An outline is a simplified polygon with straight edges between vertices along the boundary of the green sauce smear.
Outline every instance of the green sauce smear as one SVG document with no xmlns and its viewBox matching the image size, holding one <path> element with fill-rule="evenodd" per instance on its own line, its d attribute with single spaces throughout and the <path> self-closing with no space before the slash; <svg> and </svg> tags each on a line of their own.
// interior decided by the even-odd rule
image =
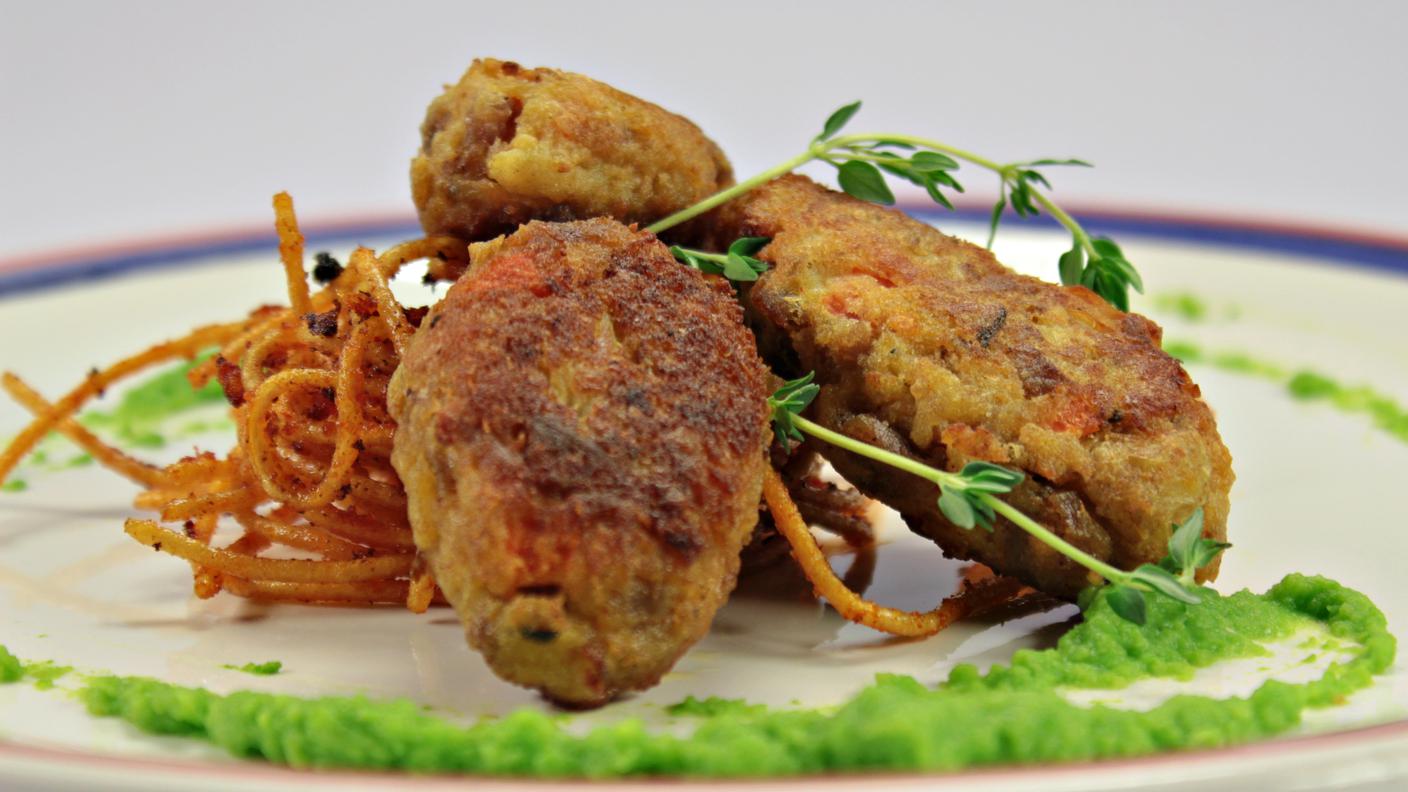
<svg viewBox="0 0 1408 792">
<path fill-rule="evenodd" d="M 269 676 L 279 674 L 282 668 L 281 661 L 274 660 L 261 663 L 255 663 L 251 662 L 238 666 L 230 664 L 223 665 L 222 667 L 227 669 L 239 671 L 247 674 Z"/>
<path fill-rule="evenodd" d="M 7 650 L 5 646 L 0 646 L 0 683 L 14 683 L 26 678 L 33 680 L 35 687 L 41 690 L 53 689 L 55 681 L 70 673 L 73 669 L 69 666 L 58 665 L 51 661 L 38 661 L 27 663 L 22 662 Z"/>
<path fill-rule="evenodd" d="M 711 696 L 702 700 L 690 695 L 683 700 L 665 708 L 667 714 L 675 716 L 702 717 L 714 717 L 724 715 L 744 715 L 764 712 L 767 708 L 763 705 L 751 704 L 742 699 L 734 699 Z"/>
<path fill-rule="evenodd" d="M 74 669 L 70 666 L 57 665 L 51 661 L 39 661 L 24 664 L 23 668 L 24 676 L 33 680 L 36 688 L 42 690 L 53 689 L 55 681 L 67 675 Z"/>
<path fill-rule="evenodd" d="M 1305 369 L 1293 371 L 1284 366 L 1237 351 L 1210 351 L 1193 342 L 1176 340 L 1164 342 L 1164 351 L 1186 364 L 1206 364 L 1225 371 L 1252 376 L 1282 384 L 1289 396 L 1301 401 L 1325 403 L 1343 412 L 1368 415 L 1375 426 L 1401 442 L 1408 443 L 1408 409 L 1392 397 L 1366 385 L 1346 385 L 1322 373 Z"/>
<path fill-rule="evenodd" d="M 22 663 L 3 646 L 0 646 L 0 683 L 11 683 L 19 681 L 23 676 L 24 672 Z"/>
<path fill-rule="evenodd" d="M 1203 320 L 1211 313 L 1207 302 L 1191 292 L 1166 292 L 1153 295 L 1153 305 L 1156 310 L 1177 315 L 1185 320 L 1192 322 L 1198 322 Z"/>
<path fill-rule="evenodd" d="M 1204 588 L 1202 603 L 1190 607 L 1166 598 L 1150 598 L 1148 623 L 1141 628 L 1119 618 L 1099 594 L 1090 602 L 1084 618 L 1050 650 L 1015 652 L 1010 664 L 982 672 L 970 665 L 958 666 L 938 688 L 929 688 L 909 677 L 883 675 L 845 704 L 826 710 L 773 709 L 724 699 L 686 700 L 678 713 L 700 716 L 689 736 L 653 732 L 632 718 L 574 735 L 557 716 L 528 709 L 465 728 L 425 713 L 409 700 L 375 701 L 357 697 L 300 698 L 248 691 L 225 696 L 145 678 L 98 675 L 88 680 L 80 695 L 92 714 L 121 718 L 148 732 L 204 739 L 239 757 L 257 758 L 301 768 L 376 768 L 428 773 L 467 773 L 543 777 L 700 776 L 780 776 L 829 772 L 947 770 L 994 764 L 1077 761 L 1238 744 L 1282 733 L 1298 725 L 1305 708 L 1335 705 L 1390 666 L 1397 650 L 1383 615 L 1365 596 L 1322 577 L 1290 575 L 1263 596 L 1242 592 L 1224 597 Z M 1286 638 L 1315 621 L 1355 651 L 1311 683 L 1266 682 L 1245 699 L 1179 695 L 1146 712 L 1072 704 L 1059 693 L 1061 689 L 1118 687 L 1149 676 L 1183 678 L 1216 661 L 1265 653 L 1261 641 Z"/>
<path fill-rule="evenodd" d="M 1152 309 L 1157 312 L 1174 315 L 1189 323 L 1200 323 L 1212 320 L 1233 320 L 1242 316 L 1242 308 L 1235 303 L 1229 302 L 1215 303 L 1190 291 L 1166 291 L 1151 295 Z"/>
<path fill-rule="evenodd" d="M 136 447 L 162 447 L 168 439 L 161 431 L 162 426 L 174 416 L 205 406 L 223 402 L 224 396 L 219 384 L 213 380 L 200 389 L 193 388 L 187 378 L 188 372 L 198 363 L 214 353 L 204 353 L 194 361 L 171 366 L 124 392 L 116 407 L 109 411 L 88 410 L 80 416 L 80 421 L 93 428 L 109 430 L 121 443 Z M 181 434 L 190 434 L 215 428 L 215 424 L 208 422 L 192 424 L 194 431 Z"/>
<path fill-rule="evenodd" d="M 173 419 L 185 413 L 225 402 L 219 384 L 213 381 L 199 389 L 191 387 L 187 374 L 193 366 L 214 353 L 209 351 L 194 361 L 176 364 L 161 371 L 125 392 L 114 408 L 108 411 L 87 410 L 77 418 L 81 423 L 108 436 L 118 445 L 130 448 L 161 448 L 172 440 L 210 432 L 233 429 L 233 422 L 227 418 L 189 421 L 175 428 L 168 426 Z M 24 464 L 32 470 L 54 472 L 89 466 L 95 461 L 88 453 L 71 453 L 59 458 L 60 446 L 68 443 L 61 435 L 53 433 L 29 455 Z M 13 476 L 0 486 L 2 492 L 22 492 L 28 489 L 27 481 Z"/>
</svg>

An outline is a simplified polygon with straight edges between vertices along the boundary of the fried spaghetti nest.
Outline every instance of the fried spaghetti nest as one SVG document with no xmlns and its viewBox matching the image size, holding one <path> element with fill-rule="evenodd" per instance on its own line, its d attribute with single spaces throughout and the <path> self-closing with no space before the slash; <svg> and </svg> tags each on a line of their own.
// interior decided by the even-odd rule
<svg viewBox="0 0 1408 792">
<path fill-rule="evenodd" d="M 440 596 L 412 541 L 404 490 L 389 460 L 395 426 L 386 409 L 386 385 L 425 309 L 407 309 L 395 299 L 387 283 L 409 261 L 429 259 L 428 280 L 453 280 L 466 266 L 467 244 L 453 237 L 429 237 L 397 245 L 380 255 L 359 247 L 326 287 L 310 294 L 303 258 L 304 241 L 287 193 L 274 196 L 280 255 L 287 277 L 289 305 L 258 308 L 242 321 L 205 326 L 97 371 L 57 402 L 49 403 L 14 374 L 5 373 L 1 385 L 37 417 L 0 456 L 0 480 L 51 430 L 59 431 L 89 452 L 99 462 L 143 486 L 134 505 L 157 513 L 157 520 L 128 519 L 125 530 L 136 540 L 192 563 L 195 595 L 205 599 L 223 591 L 253 599 L 332 603 L 405 603 L 412 611 L 423 611 Z M 192 359 L 214 346 L 218 351 L 189 370 L 194 388 L 217 379 L 231 405 L 239 441 L 224 457 L 205 451 L 163 467 L 147 464 L 102 441 L 73 418 L 84 404 L 124 377 L 171 359 Z M 216 530 L 224 517 L 241 527 L 239 537 L 217 547 Z"/>
</svg>

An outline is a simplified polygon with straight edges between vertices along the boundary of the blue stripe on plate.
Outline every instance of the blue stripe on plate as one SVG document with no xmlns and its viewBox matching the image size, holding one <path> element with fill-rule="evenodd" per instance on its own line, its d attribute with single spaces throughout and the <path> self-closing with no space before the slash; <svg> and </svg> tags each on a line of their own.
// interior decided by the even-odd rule
<svg viewBox="0 0 1408 792">
<path fill-rule="evenodd" d="M 1317 260 L 1330 264 L 1347 264 L 1408 275 L 1408 242 L 1381 241 L 1344 237 L 1311 230 L 1304 231 L 1236 224 L 1151 216 L 1103 215 L 1098 212 L 1080 212 L 1078 218 L 1083 227 L 1093 235 L 1106 235 L 1119 239 L 1129 236 L 1140 236 L 1175 241 L 1278 253 Z M 964 207 L 950 213 L 937 208 L 906 206 L 908 213 L 930 222 L 941 223 L 944 218 L 956 218 L 988 224 L 990 212 Z M 1009 214 L 1003 217 L 1002 226 L 1014 225 L 1031 228 L 1059 228 L 1058 224 L 1049 217 L 1021 218 Z"/>
<path fill-rule="evenodd" d="M 1120 239 L 1132 236 L 1286 254 L 1323 263 L 1364 267 L 1408 276 L 1408 243 L 1347 238 L 1319 233 L 1167 218 L 1102 215 L 1095 211 L 1080 214 L 1081 223 L 1093 234 L 1104 234 Z M 134 272 L 218 262 L 224 256 L 262 252 L 274 255 L 278 243 L 272 234 L 263 233 L 229 239 L 183 243 L 114 255 L 98 255 L 0 274 L 0 297 L 42 290 L 70 284 L 101 280 Z M 421 234 L 418 224 L 408 220 L 351 226 L 324 232 L 310 231 L 306 237 L 309 248 L 348 244 L 376 238 L 398 237 L 411 238 Z M 987 223 L 988 211 L 963 207 L 955 212 L 946 212 L 928 205 L 903 207 L 914 216 L 935 223 L 952 220 Z M 1055 222 L 1045 217 L 1023 219 L 1008 215 L 1002 224 L 1033 228 L 1055 228 Z"/>
<path fill-rule="evenodd" d="M 278 240 L 274 234 L 261 232 L 242 237 L 182 243 L 113 255 L 98 255 L 45 265 L 10 273 L 0 273 L 0 297 L 41 290 L 77 283 L 102 280 L 135 272 L 219 262 L 228 256 L 264 252 L 276 261 Z M 386 238 L 415 238 L 423 233 L 416 221 L 406 220 L 344 227 L 325 232 L 311 231 L 306 234 L 306 245 L 310 251 L 324 246 L 345 245 Z"/>
</svg>

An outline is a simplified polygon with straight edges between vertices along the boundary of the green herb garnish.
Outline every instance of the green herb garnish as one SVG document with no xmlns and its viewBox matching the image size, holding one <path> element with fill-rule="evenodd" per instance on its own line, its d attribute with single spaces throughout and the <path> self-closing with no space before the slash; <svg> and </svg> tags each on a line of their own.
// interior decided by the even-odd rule
<svg viewBox="0 0 1408 792">
<path fill-rule="evenodd" d="M 732 243 L 726 253 L 720 254 L 707 252 L 676 246 L 671 246 L 670 251 L 677 260 L 706 274 L 721 275 L 732 281 L 750 282 L 756 281 L 761 274 L 768 270 L 767 264 L 754 257 L 771 239 L 764 237 L 743 237 Z"/>
<path fill-rule="evenodd" d="M 274 660 L 256 664 L 252 662 L 238 666 L 230 664 L 226 664 L 221 667 L 228 669 L 239 671 L 247 674 L 268 676 L 277 674 L 282 670 L 282 665 L 281 661 Z"/>
<path fill-rule="evenodd" d="M 702 214 L 809 162 L 820 161 L 835 167 L 840 188 L 858 199 L 891 206 L 895 200 L 884 175 L 898 177 L 923 188 L 933 201 L 951 210 L 954 205 L 946 191 L 962 193 L 964 189 L 954 176 L 962 160 L 999 175 L 999 198 L 990 215 L 989 248 L 1007 208 L 1023 218 L 1048 213 L 1072 234 L 1072 247 L 1059 259 L 1059 272 L 1062 284 L 1085 286 L 1121 310 L 1129 310 L 1128 289 L 1143 292 L 1142 279 L 1113 240 L 1090 236 L 1081 225 L 1050 198 L 1051 184 L 1039 168 L 1069 166 L 1089 167 L 1089 163 L 1076 159 L 1037 159 L 1004 164 L 932 139 L 900 134 L 839 134 L 861 107 L 859 100 L 832 112 L 804 152 L 647 227 L 649 232 L 658 233 Z M 720 267 L 724 262 L 716 257 L 708 260 Z M 700 264 L 680 258 L 695 267 Z"/>
<path fill-rule="evenodd" d="M 820 386 L 813 383 L 814 372 L 809 372 L 805 376 L 785 383 L 768 400 L 776 439 L 785 452 L 790 452 L 790 444 L 791 440 L 803 441 L 804 437 L 798 428 L 797 421 L 802 420 L 799 413 L 809 405 L 820 391 Z"/>
<path fill-rule="evenodd" d="M 1175 526 L 1168 543 L 1168 555 L 1160 562 L 1159 566 L 1171 573 L 1177 575 L 1179 581 L 1185 584 L 1192 584 L 1197 570 L 1209 564 L 1223 551 L 1231 547 L 1229 543 L 1208 539 L 1202 535 L 1203 511 L 1199 506 L 1183 524 Z"/>
<path fill-rule="evenodd" d="M 1079 549 L 996 496 L 1009 492 L 1024 479 L 1024 473 L 989 462 L 969 462 L 957 473 L 940 470 L 922 462 L 868 444 L 829 429 L 802 416 L 801 412 L 815 397 L 821 388 L 813 383 L 814 372 L 786 383 L 768 399 L 776 437 L 784 447 L 807 434 L 846 450 L 926 479 L 939 487 L 938 508 L 949 521 L 963 529 L 981 528 L 992 531 L 998 514 L 1074 562 L 1108 580 L 1107 600 L 1113 610 L 1128 621 L 1143 625 L 1146 612 L 1145 593 L 1155 593 L 1192 605 L 1200 601 L 1194 590 L 1193 573 L 1229 545 L 1201 538 L 1202 512 L 1200 507 L 1182 526 L 1176 526 L 1169 543 L 1169 558 L 1159 565 L 1145 564 L 1131 571 L 1120 570 Z"/>
</svg>

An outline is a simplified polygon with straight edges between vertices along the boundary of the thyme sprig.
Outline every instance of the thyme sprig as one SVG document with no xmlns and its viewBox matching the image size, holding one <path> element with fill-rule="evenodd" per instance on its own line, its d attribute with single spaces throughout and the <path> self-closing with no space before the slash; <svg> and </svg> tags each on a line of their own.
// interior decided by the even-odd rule
<svg viewBox="0 0 1408 792">
<path fill-rule="evenodd" d="M 1232 544 L 1202 537 L 1203 509 L 1198 506 L 1185 522 L 1174 526 L 1168 544 L 1168 554 L 1157 565 L 1145 563 L 1129 573 L 1132 583 L 1113 584 L 1106 594 L 1107 602 L 1116 613 L 1127 620 L 1140 624 L 1144 623 L 1146 608 L 1145 594 L 1149 591 L 1155 591 L 1195 605 L 1199 598 L 1191 592 L 1196 588 L 1195 574 L 1198 570 L 1210 563 Z"/>
<path fill-rule="evenodd" d="M 1220 553 L 1232 546 L 1230 543 L 1209 539 L 1202 535 L 1204 514 L 1202 508 L 1198 507 L 1184 524 L 1175 525 L 1168 543 L 1168 555 L 1160 561 L 1160 567 L 1177 576 L 1178 580 L 1186 585 L 1193 584 L 1196 571 L 1210 564 Z"/>
<path fill-rule="evenodd" d="M 768 401 L 775 437 L 785 453 L 789 453 L 791 449 L 790 444 L 792 440 L 801 441 L 805 439 L 797 425 L 797 421 L 807 421 L 799 415 L 814 399 L 820 390 L 820 386 L 813 383 L 814 372 L 808 372 L 805 376 L 787 382 L 775 391 Z"/>
<path fill-rule="evenodd" d="M 676 246 L 671 246 L 670 251 L 677 260 L 706 274 L 721 275 L 732 281 L 750 282 L 755 280 L 768 269 L 768 265 L 753 256 L 771 240 L 767 237 L 742 237 L 731 244 L 726 252 L 722 254 L 708 252 Z"/>
<path fill-rule="evenodd" d="M 1202 511 L 1199 507 L 1183 525 L 1176 527 L 1169 541 L 1169 556 L 1159 564 L 1144 564 L 1131 571 L 1120 570 L 1073 545 L 996 496 L 1008 493 L 1024 479 L 1024 473 L 989 462 L 969 462 L 958 473 L 937 469 L 918 460 L 882 449 L 829 429 L 799 414 L 817 397 L 821 387 L 814 383 L 814 371 L 785 383 L 768 399 L 775 435 L 784 448 L 808 435 L 856 454 L 896 468 L 934 483 L 939 489 L 938 508 L 948 520 L 966 531 L 978 527 L 991 532 L 999 515 L 1053 549 L 1107 581 L 1107 602 L 1120 617 L 1137 624 L 1145 623 L 1146 595 L 1153 592 L 1190 605 L 1201 601 L 1195 590 L 1194 573 L 1229 545 L 1202 538 Z"/>
<path fill-rule="evenodd" d="M 1069 166 L 1090 167 L 1084 160 L 1050 158 L 1001 163 L 929 138 L 897 134 L 840 134 L 860 108 L 859 100 L 832 112 L 804 152 L 649 226 L 645 229 L 656 234 L 700 215 L 778 177 L 816 160 L 836 168 L 839 187 L 853 197 L 890 206 L 896 200 L 886 181 L 885 173 L 923 187 L 932 200 L 950 210 L 954 208 L 949 193 L 965 191 L 954 175 L 963 161 L 993 172 L 999 176 L 999 198 L 990 216 L 988 247 L 992 245 L 1001 219 L 1008 208 L 1021 217 L 1034 217 L 1045 211 L 1072 234 L 1072 248 L 1060 257 L 1058 269 L 1062 284 L 1085 286 L 1121 310 L 1128 311 L 1130 288 L 1143 293 L 1142 279 L 1113 240 L 1093 236 L 1050 198 L 1051 184 L 1040 168 Z"/>
</svg>

